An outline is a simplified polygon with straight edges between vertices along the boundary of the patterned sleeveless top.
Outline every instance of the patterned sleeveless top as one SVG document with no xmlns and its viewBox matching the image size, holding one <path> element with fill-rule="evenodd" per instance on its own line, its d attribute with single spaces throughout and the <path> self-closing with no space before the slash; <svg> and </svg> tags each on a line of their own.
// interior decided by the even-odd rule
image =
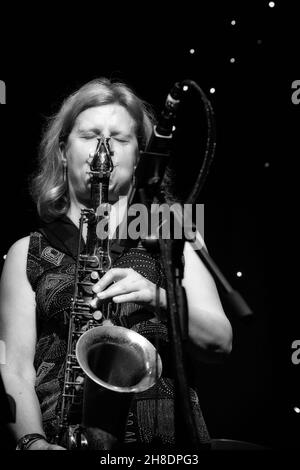
<svg viewBox="0 0 300 470">
<path fill-rule="evenodd" d="M 40 403 L 44 429 L 49 441 L 53 441 L 58 429 L 57 416 L 60 405 L 63 385 L 65 360 L 67 349 L 68 313 L 74 286 L 75 260 L 74 256 L 78 235 L 78 228 L 67 218 L 58 219 L 61 224 L 55 225 L 52 238 L 51 232 L 39 231 L 31 233 L 27 263 L 27 275 L 36 297 L 37 341 L 35 358 L 36 378 L 36 392 Z M 174 389 L 167 328 L 166 324 L 153 318 L 153 315 L 135 303 L 120 304 L 119 324 L 132 329 L 144 336 L 157 347 L 163 363 L 163 371 L 162 376 L 156 385 L 146 391 L 126 397 L 122 394 L 113 392 L 97 391 L 100 387 L 94 385 L 94 399 L 87 414 L 91 420 L 95 419 L 95 428 L 100 415 L 103 429 L 114 435 L 122 413 L 126 415 L 123 435 L 119 436 L 126 445 L 146 445 L 151 443 L 154 437 L 161 445 L 174 445 Z M 148 252 L 142 247 L 130 247 L 120 250 L 117 242 L 112 249 L 113 267 L 130 267 L 155 284 L 164 287 L 165 280 L 159 256 Z M 193 411 L 203 444 L 209 443 L 209 436 L 199 404 L 196 392 L 191 387 L 190 392 Z M 57 243 L 57 228 L 60 232 L 60 227 L 67 231 L 63 231 L 64 243 Z"/>
</svg>

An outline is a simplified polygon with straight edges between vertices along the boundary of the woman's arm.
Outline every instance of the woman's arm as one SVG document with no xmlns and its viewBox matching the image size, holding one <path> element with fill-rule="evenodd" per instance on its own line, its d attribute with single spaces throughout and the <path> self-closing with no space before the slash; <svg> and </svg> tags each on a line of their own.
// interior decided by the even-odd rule
<svg viewBox="0 0 300 470">
<path fill-rule="evenodd" d="M 214 361 L 221 359 L 231 351 L 232 333 L 231 326 L 223 310 L 216 286 L 212 277 L 189 243 L 185 243 L 184 250 L 185 262 L 183 284 L 187 297 L 189 317 L 189 336 L 193 353 L 202 360 Z M 101 300 L 112 298 L 115 303 L 132 302 L 144 305 L 149 310 L 155 312 L 156 296 L 156 286 L 131 268 L 111 268 L 95 285 L 93 289 L 97 296 Z M 160 288 L 159 293 L 160 308 L 164 311 L 167 305 L 166 293 L 164 289 Z M 92 300 L 92 306 L 96 308 L 97 299 Z"/>
<path fill-rule="evenodd" d="M 6 391 L 14 398 L 16 405 L 16 422 L 10 425 L 16 440 L 26 434 L 36 433 L 44 435 L 40 408 L 37 396 L 35 392 L 35 381 L 36 375 L 33 363 L 36 343 L 35 295 L 28 280 L 26 272 L 27 255 L 29 242 L 29 237 L 25 237 L 14 244 L 10 249 L 7 255 L 1 278 L 0 295 L 0 336 L 5 345 L 6 355 L 6 362 L 1 367 L 1 373 Z M 45 441 L 41 440 L 34 443 L 30 448 L 52 447 Z"/>
<path fill-rule="evenodd" d="M 189 336 L 194 350 L 199 353 L 199 358 L 208 359 L 218 356 L 222 357 L 230 353 L 232 344 L 232 329 L 230 323 L 225 314 L 221 303 L 215 283 L 211 275 L 198 256 L 190 243 L 185 243 L 184 250 L 184 260 L 185 258 L 183 285 L 186 291 L 189 314 Z"/>
</svg>

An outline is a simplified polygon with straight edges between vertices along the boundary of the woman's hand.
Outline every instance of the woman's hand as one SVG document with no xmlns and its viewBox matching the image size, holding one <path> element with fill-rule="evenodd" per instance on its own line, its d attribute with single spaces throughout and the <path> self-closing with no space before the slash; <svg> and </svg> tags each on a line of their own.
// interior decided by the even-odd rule
<svg viewBox="0 0 300 470">
<path fill-rule="evenodd" d="M 97 298 L 93 299 L 91 305 L 96 308 L 97 306 L 97 299 L 101 300 L 112 299 L 113 302 L 118 303 L 133 302 L 143 306 L 151 311 L 155 311 L 156 307 L 156 285 L 131 268 L 111 268 L 93 287 L 93 291 L 97 294 Z M 159 287 L 159 305 L 160 309 L 166 309 L 166 291 Z"/>
<path fill-rule="evenodd" d="M 58 445 L 52 444 L 51 444 L 44 439 L 39 439 L 31 444 L 27 450 L 66 450 L 65 448 Z"/>
</svg>

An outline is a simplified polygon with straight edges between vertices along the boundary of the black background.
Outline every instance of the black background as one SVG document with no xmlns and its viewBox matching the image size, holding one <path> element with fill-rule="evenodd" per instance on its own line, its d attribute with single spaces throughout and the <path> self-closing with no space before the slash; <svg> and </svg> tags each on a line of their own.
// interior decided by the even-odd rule
<svg viewBox="0 0 300 470">
<path fill-rule="evenodd" d="M 49 5 L 40 7 L 40 11 L 18 11 L 17 19 L 12 15 L 10 25 L 1 37 L 0 79 L 6 82 L 8 104 L 0 106 L 1 196 L 1 258 L 15 240 L 28 234 L 36 224 L 35 209 L 28 195 L 28 177 L 34 168 L 40 138 L 46 118 L 58 110 L 63 98 L 89 80 L 102 76 L 123 79 L 159 113 L 174 82 L 187 78 L 195 80 L 211 100 L 217 122 L 217 150 L 210 174 L 197 202 L 205 203 L 205 237 L 210 253 L 229 281 L 245 298 L 255 312 L 255 319 L 250 325 L 242 323 L 227 310 L 234 328 L 234 342 L 232 356 L 223 365 L 204 365 L 199 372 L 199 387 L 202 406 L 212 437 L 250 441 L 275 448 L 297 448 L 300 435 L 300 416 L 293 411 L 294 406 L 300 406 L 300 389 L 297 378 L 300 368 L 291 362 L 291 343 L 300 337 L 297 292 L 297 277 L 291 269 L 297 266 L 296 222 L 298 217 L 296 200 L 298 143 L 300 107 L 291 103 L 292 82 L 299 78 L 297 15 L 294 5 L 277 1 L 274 8 L 270 8 L 267 1 L 253 2 L 209 2 L 189 3 L 162 9 L 161 5 L 141 3 L 139 8 L 110 8 L 78 5 L 75 19 L 72 11 L 65 15 Z M 193 182 L 194 169 L 189 173 L 189 165 L 200 164 L 203 151 L 199 104 L 193 103 L 183 109 L 191 130 L 186 136 L 188 145 L 186 154 L 182 158 L 182 172 L 177 172 L 177 181 L 183 191 L 190 189 Z M 236 276 L 237 270 L 243 273 L 241 279 Z M 214 94 L 209 93 L 212 86 L 217 90 Z"/>
</svg>

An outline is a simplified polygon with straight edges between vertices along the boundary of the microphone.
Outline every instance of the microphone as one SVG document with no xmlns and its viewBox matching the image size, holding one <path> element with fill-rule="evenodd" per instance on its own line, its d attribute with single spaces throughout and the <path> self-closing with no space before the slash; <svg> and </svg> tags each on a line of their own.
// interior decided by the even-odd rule
<svg viewBox="0 0 300 470">
<path fill-rule="evenodd" d="M 157 123 L 154 126 L 152 134 L 145 151 L 148 154 L 161 154 L 161 156 L 169 155 L 170 149 L 170 141 L 173 135 L 173 127 L 175 122 L 177 110 L 181 99 L 182 91 L 181 82 L 176 82 L 167 97 L 165 102 L 163 111 L 161 113 Z"/>
<path fill-rule="evenodd" d="M 129 194 L 128 201 L 130 205 L 138 200 L 142 199 L 145 204 L 146 199 L 151 200 L 154 193 L 156 193 L 162 181 L 170 155 L 170 145 L 173 135 L 173 128 L 176 117 L 176 113 L 181 100 L 182 92 L 182 82 L 176 82 L 167 96 L 164 106 L 157 123 L 153 127 L 153 131 L 145 150 L 140 152 L 139 161 L 134 174 L 134 183 Z M 148 192 L 148 198 L 145 196 Z"/>
<path fill-rule="evenodd" d="M 159 137 L 163 137 L 172 138 L 172 131 L 176 116 L 177 109 L 181 99 L 182 92 L 181 83 L 176 82 L 168 95 L 166 99 L 164 108 L 159 119 L 157 124 L 154 127 L 154 132 L 155 136 Z"/>
<path fill-rule="evenodd" d="M 140 152 L 140 158 L 135 173 L 135 190 L 158 187 L 160 184 L 163 178 L 166 166 L 168 162 L 170 154 L 170 146 L 173 135 L 173 128 L 176 117 L 176 113 L 181 99 L 182 91 L 182 86 L 180 82 L 176 82 L 167 96 L 164 106 L 157 123 L 154 125 L 152 134 L 145 150 Z"/>
</svg>

